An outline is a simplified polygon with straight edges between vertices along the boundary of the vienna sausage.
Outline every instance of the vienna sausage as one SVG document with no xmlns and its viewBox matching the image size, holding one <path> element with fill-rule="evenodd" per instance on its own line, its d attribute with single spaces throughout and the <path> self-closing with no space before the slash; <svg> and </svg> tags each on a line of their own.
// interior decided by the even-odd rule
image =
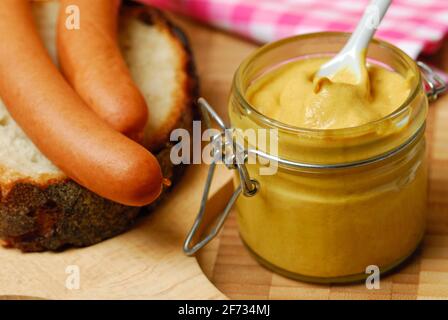
<svg viewBox="0 0 448 320">
<path fill-rule="evenodd" d="M 32 16 L 29 0 L 0 0 L 0 94 L 12 116 L 28 136 L 45 155 L 71 178 L 88 189 L 103 197 L 126 205 L 141 206 L 151 203 L 161 192 L 163 179 L 160 167 L 155 157 L 140 145 L 113 129 L 93 112 L 70 86 L 52 62 L 39 37 Z"/>
<path fill-rule="evenodd" d="M 120 0 L 61 0 L 57 32 L 57 43 L 59 60 L 62 72 L 66 78 L 91 109 L 118 131 L 137 141 L 141 141 L 143 137 L 143 131 L 148 119 L 148 109 L 144 98 L 134 83 L 118 46 L 117 35 L 117 23 Z M 67 6 L 76 6 L 79 10 L 79 30 L 66 24 L 68 17 L 66 10 Z"/>
</svg>

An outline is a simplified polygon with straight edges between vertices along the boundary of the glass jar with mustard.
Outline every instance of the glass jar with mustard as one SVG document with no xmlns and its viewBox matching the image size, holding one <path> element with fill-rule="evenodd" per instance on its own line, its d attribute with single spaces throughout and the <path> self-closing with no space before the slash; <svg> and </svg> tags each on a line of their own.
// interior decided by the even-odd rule
<svg viewBox="0 0 448 320">
<path fill-rule="evenodd" d="M 374 40 L 370 43 L 367 55 L 368 63 L 369 95 L 349 84 L 324 81 L 316 88 L 312 78 L 320 66 L 343 47 L 350 35 L 342 33 L 317 33 L 288 38 L 264 46 L 243 61 L 235 75 L 229 101 L 229 112 L 232 134 L 225 133 L 224 142 L 243 150 L 243 161 L 225 165 L 239 173 L 235 177 L 236 192 L 209 235 L 192 246 L 192 239 L 202 220 L 207 192 L 199 215 L 183 247 L 187 254 L 193 254 L 217 234 L 234 202 L 237 209 L 239 230 L 243 242 L 261 264 L 291 278 L 314 282 L 345 282 L 366 278 L 366 267 L 374 265 L 384 272 L 394 268 L 412 254 L 422 239 L 425 229 L 427 186 L 427 163 L 425 153 L 425 124 L 429 99 L 434 99 L 445 87 L 443 81 L 425 65 L 414 61 L 399 49 L 385 42 Z M 241 133 L 249 129 L 275 130 L 277 136 L 261 143 L 252 141 Z M 273 160 L 277 167 L 274 174 L 261 174 L 263 166 L 272 165 Z M 204 100 L 202 104 L 219 123 L 223 130 L 227 128 Z M 247 161 L 254 157 L 264 161 Z"/>
</svg>

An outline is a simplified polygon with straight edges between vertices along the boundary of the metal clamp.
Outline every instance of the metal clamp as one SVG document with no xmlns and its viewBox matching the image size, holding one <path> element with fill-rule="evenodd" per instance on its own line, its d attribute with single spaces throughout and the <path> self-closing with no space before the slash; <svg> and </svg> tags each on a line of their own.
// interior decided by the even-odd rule
<svg viewBox="0 0 448 320">
<path fill-rule="evenodd" d="M 232 130 L 226 126 L 223 121 L 205 99 L 201 98 L 198 101 L 207 128 L 212 128 L 210 119 L 210 115 L 217 124 L 221 130 L 220 134 L 211 138 L 214 145 L 213 152 L 213 159 L 210 165 L 198 214 L 190 231 L 184 243 L 183 250 L 185 254 L 190 256 L 194 254 L 214 238 L 219 232 L 238 197 L 242 194 L 248 197 L 254 196 L 257 192 L 259 188 L 259 184 L 257 180 L 251 179 L 245 165 L 247 157 L 247 151 L 237 144 L 232 134 Z M 216 164 L 222 161 L 229 170 L 238 170 L 238 172 L 241 183 L 235 190 L 226 206 L 216 219 L 215 226 L 200 240 L 196 244 L 191 245 L 205 216 L 205 212 L 211 185 L 216 165 Z M 230 150 L 230 155 L 226 153 Z"/>
<path fill-rule="evenodd" d="M 420 68 L 422 72 L 423 77 L 427 86 L 425 89 L 427 97 L 428 97 L 429 101 L 433 101 L 437 99 L 439 94 L 443 93 L 447 88 L 447 86 L 444 80 L 426 64 L 420 61 L 417 61 L 417 64 Z"/>
</svg>

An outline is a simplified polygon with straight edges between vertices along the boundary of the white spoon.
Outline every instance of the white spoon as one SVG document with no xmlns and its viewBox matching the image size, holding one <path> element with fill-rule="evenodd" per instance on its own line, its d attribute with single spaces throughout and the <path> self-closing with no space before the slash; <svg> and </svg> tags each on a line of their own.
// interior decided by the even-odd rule
<svg viewBox="0 0 448 320">
<path fill-rule="evenodd" d="M 315 76 L 314 83 L 318 85 L 320 79 L 327 78 L 333 81 L 335 75 L 342 71 L 345 72 L 350 72 L 349 83 L 356 84 L 361 83 L 365 69 L 365 56 L 367 49 L 369 43 L 386 12 L 392 1 L 393 0 L 372 0 L 366 9 L 361 19 L 349 40 L 341 51 L 329 61 L 322 66 Z"/>
</svg>

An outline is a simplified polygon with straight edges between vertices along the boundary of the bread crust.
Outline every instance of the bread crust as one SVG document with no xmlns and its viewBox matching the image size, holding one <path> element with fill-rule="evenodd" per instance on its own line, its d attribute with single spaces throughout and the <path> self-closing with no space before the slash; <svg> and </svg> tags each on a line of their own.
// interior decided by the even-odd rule
<svg viewBox="0 0 448 320">
<path fill-rule="evenodd" d="M 12 180 L 6 184 L 0 184 L 1 197 L 0 206 L 0 236 L 5 246 L 18 248 L 25 252 L 32 252 L 50 250 L 60 250 L 70 246 L 80 247 L 91 245 L 124 232 L 131 226 L 141 211 L 141 208 L 125 206 L 105 199 L 89 191 L 63 175 L 53 177 L 41 177 L 35 180 L 28 177 Z M 126 2 L 121 10 L 127 15 L 137 15 L 142 22 L 162 28 L 171 35 L 171 39 L 176 42 L 181 52 L 186 80 L 184 86 L 183 99 L 177 101 L 172 111 L 173 115 L 169 117 L 169 123 L 163 124 L 163 132 L 158 133 L 153 142 L 145 146 L 155 153 L 161 165 L 164 177 L 168 178 L 175 184 L 179 179 L 184 169 L 184 165 L 173 165 L 169 157 L 172 143 L 168 141 L 171 130 L 178 128 L 184 128 L 191 131 L 192 121 L 198 115 L 195 104 L 198 94 L 198 83 L 192 54 L 186 37 L 180 29 L 167 20 L 161 12 L 155 9 Z M 166 187 L 160 200 L 171 189 Z M 145 211 L 153 209 L 156 204 L 151 204 Z"/>
<path fill-rule="evenodd" d="M 46 186 L 35 184 L 31 181 L 18 181 L 3 199 L 0 208 L 0 232 L 6 246 L 19 248 L 23 251 L 31 251 L 54 250 L 60 249 L 67 245 L 82 246 L 93 244 L 116 235 L 130 227 L 139 212 L 139 208 L 124 206 L 105 199 L 91 192 L 69 179 L 58 181 L 49 181 Z"/>
</svg>

